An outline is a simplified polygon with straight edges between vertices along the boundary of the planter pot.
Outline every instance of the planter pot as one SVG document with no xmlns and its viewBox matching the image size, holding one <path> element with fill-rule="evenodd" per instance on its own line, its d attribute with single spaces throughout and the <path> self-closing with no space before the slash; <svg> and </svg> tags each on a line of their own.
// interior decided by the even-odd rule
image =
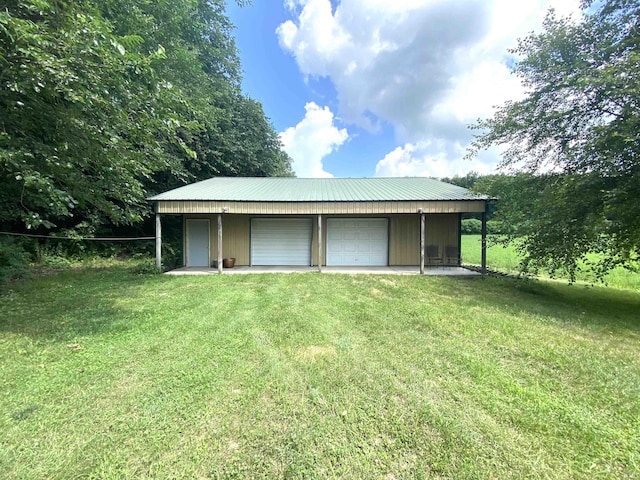
<svg viewBox="0 0 640 480">
<path fill-rule="evenodd" d="M 235 264 L 235 258 L 226 258 L 224 259 L 223 260 L 223 267 L 226 268 L 233 268 Z"/>
</svg>

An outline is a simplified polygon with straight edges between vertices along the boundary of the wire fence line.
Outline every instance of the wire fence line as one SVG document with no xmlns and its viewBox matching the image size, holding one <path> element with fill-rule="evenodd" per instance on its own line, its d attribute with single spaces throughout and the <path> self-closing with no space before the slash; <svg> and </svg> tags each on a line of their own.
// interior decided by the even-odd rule
<svg viewBox="0 0 640 480">
<path fill-rule="evenodd" d="M 59 236 L 55 236 L 32 234 L 9 232 L 4 232 L 0 231 L 0 235 L 17 236 L 35 238 L 54 239 L 58 240 L 93 241 L 146 241 L 155 240 L 156 236 L 140 237 L 81 237 Z"/>
</svg>

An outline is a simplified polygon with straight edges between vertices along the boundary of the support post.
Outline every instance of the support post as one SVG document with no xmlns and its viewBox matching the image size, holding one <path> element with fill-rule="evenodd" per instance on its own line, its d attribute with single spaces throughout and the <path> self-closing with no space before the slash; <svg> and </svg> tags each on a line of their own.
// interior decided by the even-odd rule
<svg viewBox="0 0 640 480">
<path fill-rule="evenodd" d="M 161 223 L 161 219 L 160 214 L 156 213 L 155 216 L 155 228 L 156 232 L 155 239 L 155 245 L 156 249 L 155 253 L 156 257 L 156 266 L 159 270 L 162 266 L 162 242 Z"/>
<path fill-rule="evenodd" d="M 486 275 L 486 263 L 487 241 L 486 237 L 487 235 L 487 224 L 486 211 L 482 213 L 481 241 L 481 271 L 482 275 Z"/>
<path fill-rule="evenodd" d="M 323 248 L 322 235 L 322 215 L 320 214 L 319 213 L 317 218 L 318 224 L 318 271 L 322 273 L 322 252 Z"/>
<path fill-rule="evenodd" d="M 457 258 L 457 265 L 459 268 L 462 264 L 462 230 L 461 232 L 462 226 L 462 213 L 458 213 L 458 225 Z"/>
<path fill-rule="evenodd" d="M 421 209 L 420 211 L 420 275 L 424 274 L 425 266 L 425 216 Z"/>
<path fill-rule="evenodd" d="M 218 273 L 221 274 L 223 270 L 222 247 L 222 215 L 218 214 L 218 228 L 217 251 L 217 261 Z"/>
</svg>

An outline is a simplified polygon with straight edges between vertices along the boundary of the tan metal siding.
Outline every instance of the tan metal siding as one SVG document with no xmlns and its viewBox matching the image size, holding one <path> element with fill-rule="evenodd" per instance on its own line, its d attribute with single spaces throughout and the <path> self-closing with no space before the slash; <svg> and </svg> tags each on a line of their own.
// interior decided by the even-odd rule
<svg viewBox="0 0 640 480">
<path fill-rule="evenodd" d="M 379 215 L 389 219 L 389 265 L 395 266 L 406 265 L 418 265 L 420 261 L 420 249 L 419 214 L 411 214 Z M 250 220 L 260 215 L 243 215 L 223 214 L 223 258 L 236 257 L 236 265 L 249 265 L 250 259 Z M 457 246 L 458 238 L 458 214 L 427 214 L 426 219 L 426 245 L 437 245 L 441 256 L 443 256 L 447 245 Z M 217 214 L 215 215 L 185 215 L 185 218 L 197 218 L 210 219 L 211 258 L 215 259 L 217 255 Z M 313 265 L 318 265 L 317 220 L 317 215 L 305 215 L 300 218 L 312 218 L 312 259 Z M 327 228 L 327 218 L 336 217 L 347 217 L 355 215 L 322 215 L 323 250 L 322 265 L 326 264 Z M 363 217 L 371 216 L 359 214 Z"/>
<path fill-rule="evenodd" d="M 420 261 L 420 216 L 416 215 L 403 215 L 391 216 L 390 231 L 390 244 L 389 261 L 390 265 L 418 265 Z M 458 214 L 428 214 L 425 219 L 426 223 L 426 234 L 425 245 L 437 245 L 441 258 L 440 263 L 445 263 L 444 254 L 446 246 L 457 246 L 458 240 Z"/>
<path fill-rule="evenodd" d="M 398 266 L 401 265 L 418 265 L 420 262 L 420 218 L 418 214 L 413 215 L 394 215 L 390 217 L 389 246 L 389 264 Z"/>
<path fill-rule="evenodd" d="M 483 212 L 485 208 L 485 201 L 432 201 L 410 202 L 226 202 L 204 201 L 157 201 L 157 212 L 163 214 L 218 214 L 224 208 L 231 214 L 260 215 L 295 215 L 338 214 L 361 215 L 376 214 L 380 215 L 391 214 L 416 214 L 421 207 L 425 213 L 460 213 Z"/>
<path fill-rule="evenodd" d="M 242 215 L 228 215 L 224 214 L 222 218 L 223 224 L 223 258 L 236 258 L 236 265 L 249 265 L 250 217 Z M 210 238 L 211 252 L 210 256 L 213 261 L 217 259 L 218 228 L 217 219 L 217 214 L 215 215 L 185 215 L 185 219 L 197 218 L 210 220 Z"/>
<path fill-rule="evenodd" d="M 237 265 L 249 265 L 250 259 L 250 217 L 242 215 L 228 215 L 226 214 L 222 216 L 223 232 L 223 257 L 235 257 Z M 217 249 L 217 233 L 216 236 L 214 249 Z"/>
<path fill-rule="evenodd" d="M 446 263 L 446 258 L 444 258 L 445 250 L 446 246 L 457 246 L 459 237 L 458 234 L 458 215 L 426 215 L 426 245 L 437 245 L 441 260 L 435 263 Z"/>
</svg>

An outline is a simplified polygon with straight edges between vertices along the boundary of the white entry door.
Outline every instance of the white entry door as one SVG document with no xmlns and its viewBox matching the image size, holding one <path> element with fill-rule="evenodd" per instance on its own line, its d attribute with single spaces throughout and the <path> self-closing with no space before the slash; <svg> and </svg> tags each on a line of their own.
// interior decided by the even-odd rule
<svg viewBox="0 0 640 480">
<path fill-rule="evenodd" d="M 308 218 L 254 218 L 251 222 L 251 265 L 262 266 L 276 266 L 311 265 L 312 220 Z"/>
<path fill-rule="evenodd" d="M 328 266 L 388 266 L 388 219 L 384 218 L 328 218 L 327 223 L 327 255 L 326 262 Z"/>
<path fill-rule="evenodd" d="M 186 219 L 187 244 L 186 265 L 189 267 L 206 267 L 210 266 L 210 243 L 209 239 L 210 229 L 210 222 L 206 219 Z"/>
</svg>

